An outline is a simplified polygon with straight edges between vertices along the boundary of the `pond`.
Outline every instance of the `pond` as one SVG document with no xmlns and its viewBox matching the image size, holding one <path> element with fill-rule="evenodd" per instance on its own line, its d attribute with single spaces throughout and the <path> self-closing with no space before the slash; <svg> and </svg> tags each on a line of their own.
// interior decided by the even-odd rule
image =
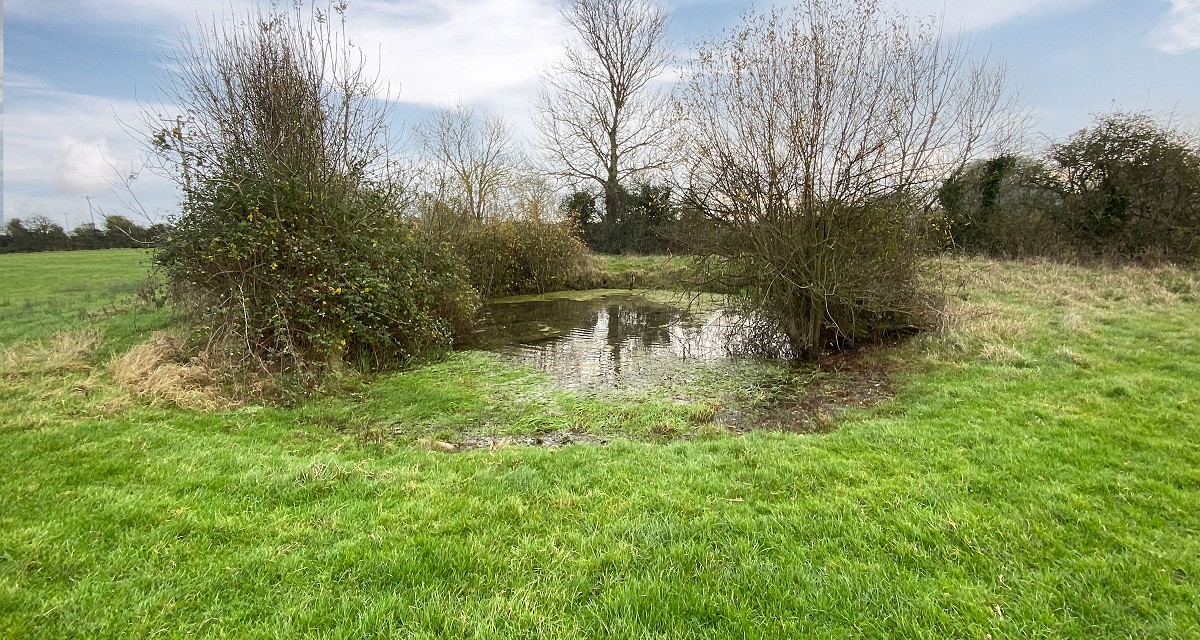
<svg viewBox="0 0 1200 640">
<path fill-rule="evenodd" d="M 691 364 L 703 364 L 729 358 L 726 341 L 735 319 L 721 308 L 719 298 L 712 296 L 693 297 L 677 294 L 594 291 L 507 299 L 488 303 L 481 328 L 467 346 L 496 352 L 514 360 L 541 368 L 569 389 L 610 389 L 669 379 L 672 372 Z"/>
</svg>

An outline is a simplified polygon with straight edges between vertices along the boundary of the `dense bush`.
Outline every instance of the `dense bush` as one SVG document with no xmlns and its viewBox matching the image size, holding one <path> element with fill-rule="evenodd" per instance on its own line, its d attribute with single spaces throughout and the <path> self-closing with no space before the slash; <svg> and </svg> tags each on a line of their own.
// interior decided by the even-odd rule
<svg viewBox="0 0 1200 640">
<path fill-rule="evenodd" d="M 333 210 L 286 198 L 289 193 L 263 192 L 263 206 L 234 201 L 218 215 L 192 215 L 182 217 L 155 258 L 175 287 L 175 301 L 194 315 L 217 354 L 250 361 L 285 374 L 317 374 L 328 365 L 344 360 L 360 368 L 374 369 L 397 365 L 450 345 L 453 335 L 467 327 L 475 311 L 478 299 L 448 247 L 426 245 L 406 222 L 377 211 L 358 220 L 361 209 Z"/>
<path fill-rule="evenodd" d="M 1093 125 L 1052 146 L 1049 157 L 1063 205 L 1057 210 L 1058 221 L 1081 251 L 1096 255 L 1117 256 L 1139 260 L 1195 261 L 1200 258 L 1200 141 L 1146 113 L 1117 112 L 1097 117 Z"/>
<path fill-rule="evenodd" d="M 1154 119 L 1150 114 L 1117 112 L 1097 117 L 1092 126 L 1052 145 L 1043 160 L 1002 156 L 970 166 L 947 179 L 938 194 L 952 244 L 965 251 L 1002 257 L 1041 256 L 1058 258 L 1188 262 L 1200 261 L 1200 141 Z"/>
<path fill-rule="evenodd" d="M 725 224 L 704 234 L 703 246 L 720 248 L 700 253 L 700 270 L 710 276 L 709 289 L 733 292 L 732 299 L 747 322 L 748 335 L 766 353 L 812 358 L 829 349 L 842 349 L 882 335 L 907 332 L 933 323 L 939 305 L 927 287 L 932 274 L 918 247 L 920 234 L 912 207 L 891 198 L 852 205 L 827 204 L 810 210 L 799 220 L 788 215 L 758 220 L 751 231 Z"/>
<path fill-rule="evenodd" d="M 1061 205 L 1061 196 L 1054 186 L 1054 179 L 1039 159 L 1012 155 L 1002 155 L 991 159 L 972 163 L 951 175 L 938 190 L 937 197 L 943 218 L 944 236 L 949 248 L 971 254 L 980 254 L 1006 258 L 1055 255 L 1071 250 L 1055 214 Z"/>
<path fill-rule="evenodd" d="M 679 215 L 670 186 L 640 183 L 631 192 L 619 186 L 616 190 L 618 203 L 615 207 L 601 209 L 597 204 L 601 197 L 584 190 L 574 192 L 563 201 L 563 207 L 578 224 L 587 247 L 596 252 L 612 254 L 658 254 L 670 252 L 678 248 L 673 241 L 678 234 Z"/>
<path fill-rule="evenodd" d="M 591 266 L 587 249 L 578 238 L 573 226 L 569 224 L 530 220 L 497 220 L 464 225 L 455 231 L 451 241 L 466 265 L 472 285 L 485 297 L 538 293 L 574 288 L 586 283 Z"/>
<path fill-rule="evenodd" d="M 343 361 L 368 370 L 395 366 L 449 346 L 454 332 L 463 329 L 477 311 L 477 295 L 448 247 L 424 241 L 400 215 L 401 190 L 395 186 L 384 135 L 387 119 L 358 59 L 350 56 L 327 11 L 304 18 L 298 4 L 293 14 L 276 8 L 193 38 L 172 66 L 178 74 L 167 95 L 188 109 L 189 118 L 153 135 L 155 149 L 184 191 L 182 211 L 156 258 L 171 282 L 176 302 L 193 316 L 211 356 L 274 375 L 276 379 L 306 387 Z"/>
</svg>

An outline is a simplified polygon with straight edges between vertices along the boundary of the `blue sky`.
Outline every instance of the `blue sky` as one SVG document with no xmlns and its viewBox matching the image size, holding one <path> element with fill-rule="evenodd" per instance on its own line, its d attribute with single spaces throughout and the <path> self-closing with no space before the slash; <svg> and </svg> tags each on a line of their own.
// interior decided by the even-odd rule
<svg viewBox="0 0 1200 640">
<path fill-rule="evenodd" d="M 139 144 L 120 123 L 135 121 L 140 104 L 155 104 L 162 52 L 176 42 L 182 28 L 217 17 L 243 13 L 253 0 L 9 0 L 4 5 L 4 219 L 42 214 L 73 227 L 89 219 L 87 195 L 98 210 L 141 218 L 128 194 L 110 186 L 115 176 L 138 168 Z M 1091 114 L 1117 108 L 1175 111 L 1193 119 L 1200 110 L 1200 0 L 895 0 L 898 7 L 916 14 L 944 14 L 945 31 L 967 35 L 976 52 L 1007 63 L 1012 87 L 1036 117 L 1033 141 L 1064 136 L 1088 124 Z M 425 110 L 459 101 L 505 115 L 519 131 L 529 132 L 529 105 L 539 71 L 558 53 L 566 34 L 558 20 L 555 0 L 350 0 L 350 32 L 369 53 L 381 53 L 380 72 L 402 104 L 400 114 L 411 123 Z M 752 3 L 747 0 L 667 0 L 674 40 L 682 50 L 731 26 Z M 146 216 L 159 219 L 173 211 L 177 197 L 166 182 L 142 171 L 133 192 Z"/>
</svg>

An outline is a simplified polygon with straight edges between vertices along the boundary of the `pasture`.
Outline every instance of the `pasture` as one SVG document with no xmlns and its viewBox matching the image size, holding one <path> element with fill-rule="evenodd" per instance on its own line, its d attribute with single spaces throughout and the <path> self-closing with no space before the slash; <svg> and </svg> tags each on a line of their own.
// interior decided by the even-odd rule
<svg viewBox="0 0 1200 640">
<path fill-rule="evenodd" d="M 291 407 L 173 402 L 120 381 L 122 356 L 171 324 L 170 313 L 138 300 L 148 267 L 145 252 L 115 250 L 0 256 L 0 601 L 0 637 L 626 638 L 869 637 L 988 638 L 1200 637 L 1200 287 L 1200 273 L 1176 269 L 1077 267 L 1049 263 L 953 262 L 945 328 L 817 369 L 747 363 L 713 374 L 702 369 L 649 387 L 605 392 L 562 389 L 543 372 L 472 350 L 400 373 L 346 382 L 344 389 Z M 805 400 L 817 386 L 834 398 L 850 393 L 858 371 L 887 371 L 887 394 L 831 412 Z M 586 444 L 528 447 L 520 438 L 564 432 L 591 435 Z M 483 434 L 495 435 L 488 447 L 450 447 Z M 730 410 L 748 419 L 727 425 Z"/>
</svg>

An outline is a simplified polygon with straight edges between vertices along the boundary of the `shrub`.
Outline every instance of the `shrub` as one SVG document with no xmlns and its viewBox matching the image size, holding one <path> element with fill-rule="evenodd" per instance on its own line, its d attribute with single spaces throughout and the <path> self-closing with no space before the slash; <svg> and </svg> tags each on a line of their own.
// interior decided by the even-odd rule
<svg viewBox="0 0 1200 640">
<path fill-rule="evenodd" d="M 643 182 L 632 191 L 617 187 L 617 206 L 613 207 L 610 214 L 602 216 L 597 215 L 596 196 L 586 191 L 576 191 L 563 201 L 563 208 L 567 210 L 571 219 L 577 220 L 588 248 L 596 252 L 612 254 L 662 254 L 674 249 L 670 240 L 676 235 L 679 216 L 674 204 L 671 187 Z"/>
<path fill-rule="evenodd" d="M 278 8 L 192 36 L 170 67 L 178 74 L 164 92 L 188 113 L 170 128 L 154 130 L 153 146 L 168 173 L 184 191 L 181 213 L 155 258 L 171 282 L 175 301 L 192 317 L 210 355 L 239 369 L 266 372 L 292 387 L 306 388 L 343 361 L 364 369 L 392 368 L 449 346 L 453 334 L 467 326 L 477 307 L 477 297 L 448 247 L 425 243 L 400 216 L 400 197 L 386 147 L 387 113 L 330 14 L 344 11 L 344 4 L 305 18 L 298 3 L 292 14 Z M 147 115 L 147 124 L 162 126 L 158 118 Z"/>
<path fill-rule="evenodd" d="M 709 251 L 700 258 L 701 270 L 711 275 L 711 289 L 730 291 L 751 338 L 745 348 L 771 354 L 812 359 L 824 350 L 845 348 L 886 334 L 905 333 L 931 324 L 937 318 L 938 300 L 926 287 L 933 276 L 930 263 L 921 259 L 918 230 L 909 206 L 888 200 L 849 206 L 828 205 L 808 214 L 800 223 L 790 218 L 758 221 L 751 232 L 726 228 L 707 237 L 705 242 L 720 246 L 721 253 Z"/>
<path fill-rule="evenodd" d="M 935 299 L 923 289 L 920 222 L 941 178 L 971 156 L 972 148 L 994 132 L 1004 109 L 1002 76 L 962 59 L 964 49 L 944 43 L 932 23 L 914 25 L 903 15 L 885 12 L 875 0 L 804 0 L 747 18 L 722 41 L 702 47 L 680 97 L 680 111 L 687 116 L 687 150 L 690 158 L 688 198 L 707 220 L 695 234 L 694 249 L 711 275 L 737 290 L 747 311 L 784 335 L 793 355 L 811 359 L 829 347 L 844 347 L 884 333 L 923 326 Z"/>
<path fill-rule="evenodd" d="M 155 258 L 173 284 L 174 301 L 194 318 L 213 354 L 271 371 L 309 380 L 342 360 L 368 371 L 398 366 L 448 347 L 454 335 L 467 329 L 477 308 L 477 296 L 467 282 L 465 270 L 447 247 L 422 243 L 409 224 L 384 214 L 357 227 L 349 216 L 337 217 L 327 210 L 310 211 L 341 232 L 332 232 L 276 193 L 269 194 L 286 202 L 274 202 L 266 209 L 252 206 L 246 215 L 183 216 Z"/>
<path fill-rule="evenodd" d="M 1200 259 L 1200 141 L 1171 126 L 1162 124 L 1149 114 L 1116 112 L 1098 117 L 1092 126 L 1050 146 L 1044 161 L 1005 155 L 970 165 L 948 178 L 937 193 L 952 244 L 965 251 L 1001 257 L 1042 256 L 1056 258 L 1098 258 L 1123 260 L 1193 262 Z"/>
<path fill-rule="evenodd" d="M 1200 258 L 1200 141 L 1177 128 L 1160 123 L 1149 113 L 1116 112 L 1097 117 L 1093 125 L 1052 146 L 1049 155 L 1055 169 L 1056 185 L 1064 203 L 1058 211 L 1059 222 L 1071 235 L 1080 250 L 1096 255 L 1119 256 L 1145 260 L 1194 261 Z"/>
<path fill-rule="evenodd" d="M 1055 217 L 1061 201 L 1048 168 L 1037 159 L 1011 155 L 1002 155 L 987 160 L 972 163 L 951 175 L 939 189 L 937 194 L 945 228 L 945 239 L 951 248 L 972 254 L 980 254 L 1004 258 L 1056 255 L 1069 251 L 1069 242 Z"/>
<path fill-rule="evenodd" d="M 466 265 L 472 285 L 485 297 L 540 293 L 573 288 L 588 278 L 591 267 L 587 250 L 570 224 L 530 220 L 495 220 L 464 225 L 454 233 L 453 243 Z"/>
</svg>

